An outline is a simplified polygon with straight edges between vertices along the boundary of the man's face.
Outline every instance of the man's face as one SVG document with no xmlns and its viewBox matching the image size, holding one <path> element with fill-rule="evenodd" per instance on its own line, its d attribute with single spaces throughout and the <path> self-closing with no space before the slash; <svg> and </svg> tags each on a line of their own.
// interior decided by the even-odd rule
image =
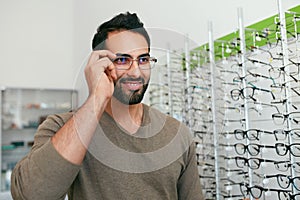
<svg viewBox="0 0 300 200">
<path fill-rule="evenodd" d="M 137 104 L 141 102 L 148 86 L 151 70 L 142 70 L 138 67 L 138 63 L 134 60 L 131 66 L 128 70 L 116 70 L 118 79 L 115 81 L 115 85 L 114 92 L 113 96 L 122 103 L 129 105 Z M 116 54 L 125 54 L 129 56 L 134 59 L 138 58 L 142 55 L 149 54 L 148 45 L 146 40 L 141 34 L 129 31 L 117 31 L 108 34 L 108 38 L 106 41 L 106 48 Z"/>
</svg>

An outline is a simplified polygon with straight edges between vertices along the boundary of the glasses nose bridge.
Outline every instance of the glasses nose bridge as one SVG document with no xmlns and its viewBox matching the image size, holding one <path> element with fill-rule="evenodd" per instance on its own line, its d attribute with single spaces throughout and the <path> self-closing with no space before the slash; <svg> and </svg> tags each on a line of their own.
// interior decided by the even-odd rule
<svg viewBox="0 0 300 200">
<path fill-rule="evenodd" d="M 129 68 L 129 69 L 133 67 L 132 66 L 134 63 L 135 61 L 137 63 L 137 67 L 139 67 L 140 63 L 139 62 L 139 58 L 134 58 L 136 59 L 131 58 L 129 65 L 130 63 Z"/>
</svg>

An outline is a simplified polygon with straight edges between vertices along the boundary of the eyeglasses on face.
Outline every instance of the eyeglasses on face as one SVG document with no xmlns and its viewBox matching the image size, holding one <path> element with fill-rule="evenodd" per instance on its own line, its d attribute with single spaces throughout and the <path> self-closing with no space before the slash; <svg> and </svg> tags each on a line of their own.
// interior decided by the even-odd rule
<svg viewBox="0 0 300 200">
<path fill-rule="evenodd" d="M 134 61 L 136 61 L 138 65 L 141 70 L 148 70 L 154 67 L 156 62 L 157 62 L 157 59 L 146 54 L 138 57 L 139 58 L 133 59 L 130 55 L 126 54 L 117 54 L 117 57 L 112 61 L 115 66 L 117 70 L 126 70 L 130 69 Z"/>
</svg>

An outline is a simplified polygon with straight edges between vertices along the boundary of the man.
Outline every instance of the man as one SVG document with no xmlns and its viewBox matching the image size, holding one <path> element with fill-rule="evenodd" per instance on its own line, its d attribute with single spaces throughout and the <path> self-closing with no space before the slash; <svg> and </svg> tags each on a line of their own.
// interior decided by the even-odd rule
<svg viewBox="0 0 300 200">
<path fill-rule="evenodd" d="M 31 152 L 17 164 L 12 174 L 12 184 L 11 191 L 14 199 L 26 199 L 53 200 L 64 199 L 67 193 L 69 199 L 92 200 L 98 199 L 125 200 L 146 199 L 165 200 L 169 199 L 196 200 L 203 199 L 201 191 L 195 158 L 195 150 L 187 128 L 176 120 L 161 113 L 141 103 L 149 82 L 151 69 L 157 60 L 150 56 L 150 39 L 143 25 L 135 14 L 126 13 L 118 15 L 98 28 L 93 40 L 93 50 L 84 71 L 89 91 L 89 96 L 81 107 L 73 112 L 49 116 L 38 129 Z"/>
</svg>

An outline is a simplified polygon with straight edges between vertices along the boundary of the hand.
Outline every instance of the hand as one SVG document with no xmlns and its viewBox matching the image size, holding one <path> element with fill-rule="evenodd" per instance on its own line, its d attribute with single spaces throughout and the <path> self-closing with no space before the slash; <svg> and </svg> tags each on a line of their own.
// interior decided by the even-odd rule
<svg viewBox="0 0 300 200">
<path fill-rule="evenodd" d="M 110 99 L 113 93 L 114 89 L 114 82 L 117 78 L 115 67 L 112 62 L 111 60 L 115 58 L 117 56 L 111 52 L 107 50 L 97 50 L 99 51 L 94 51 L 92 52 L 87 65 L 85 69 L 85 76 L 88 86 L 89 90 L 89 94 L 90 96 L 94 95 L 103 97 L 109 99 Z"/>
</svg>

